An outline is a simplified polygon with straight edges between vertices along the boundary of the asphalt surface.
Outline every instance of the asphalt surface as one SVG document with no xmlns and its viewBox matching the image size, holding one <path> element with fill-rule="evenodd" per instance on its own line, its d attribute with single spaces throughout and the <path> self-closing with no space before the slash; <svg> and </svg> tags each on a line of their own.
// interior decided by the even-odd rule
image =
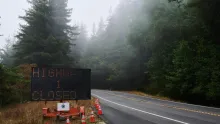
<svg viewBox="0 0 220 124">
<path fill-rule="evenodd" d="M 152 98 L 146 97 L 125 93 L 112 91 L 98 90 L 92 90 L 92 95 L 97 98 L 99 98 L 104 116 L 104 117 L 109 124 L 220 124 L 220 108 L 214 108 L 202 106 L 188 104 L 163 100 L 160 100 Z"/>
</svg>

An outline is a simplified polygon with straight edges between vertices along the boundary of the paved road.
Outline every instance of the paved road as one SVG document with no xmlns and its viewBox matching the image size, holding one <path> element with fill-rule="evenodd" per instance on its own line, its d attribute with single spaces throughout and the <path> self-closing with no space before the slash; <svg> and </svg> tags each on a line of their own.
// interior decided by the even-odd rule
<svg viewBox="0 0 220 124">
<path fill-rule="evenodd" d="M 92 90 L 92 95 L 100 100 L 105 119 L 111 124 L 220 124 L 220 108 L 215 108 L 200 106 L 181 103 L 162 100 L 155 99 L 147 97 L 140 96 L 126 93 L 112 91 L 98 90 Z"/>
</svg>

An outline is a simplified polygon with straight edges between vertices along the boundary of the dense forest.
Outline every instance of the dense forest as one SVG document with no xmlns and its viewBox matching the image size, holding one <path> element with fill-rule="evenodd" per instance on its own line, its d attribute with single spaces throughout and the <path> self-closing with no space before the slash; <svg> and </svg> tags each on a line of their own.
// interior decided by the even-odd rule
<svg viewBox="0 0 220 124">
<path fill-rule="evenodd" d="M 7 44 L 5 48 L 1 49 L 0 84 L 0 105 L 5 105 L 15 101 L 19 98 L 20 102 L 25 101 L 24 94 L 28 94 L 28 88 L 30 81 L 19 72 L 19 67 L 23 64 L 50 65 L 65 65 L 78 68 L 88 68 L 92 69 L 92 88 L 119 90 L 139 90 L 154 95 L 166 96 L 170 98 L 185 101 L 191 103 L 214 106 L 220 106 L 220 82 L 220 45 L 218 40 L 218 36 L 220 25 L 220 12 L 218 8 L 220 5 L 220 0 L 122 0 L 113 12 L 110 8 L 107 23 L 100 16 L 100 22 L 93 25 L 93 31 L 91 37 L 89 37 L 85 24 L 69 24 L 70 20 L 71 10 L 67 8 L 67 0 L 34 0 L 29 1 L 32 6 L 30 10 L 26 10 L 26 15 L 20 18 L 28 24 L 20 25 L 20 32 L 13 38 L 7 39 Z M 12 86 L 22 85 L 21 91 Z M 16 95 L 9 95 L 11 93 Z"/>
</svg>

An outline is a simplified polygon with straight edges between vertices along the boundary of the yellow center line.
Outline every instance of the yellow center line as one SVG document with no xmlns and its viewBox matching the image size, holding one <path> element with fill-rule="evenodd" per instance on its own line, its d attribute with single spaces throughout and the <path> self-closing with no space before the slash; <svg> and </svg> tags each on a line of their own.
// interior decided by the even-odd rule
<svg viewBox="0 0 220 124">
<path fill-rule="evenodd" d="M 149 101 L 145 100 L 138 100 L 134 98 L 130 97 L 126 97 L 121 95 L 119 95 L 112 93 L 107 93 L 107 94 L 116 96 L 120 97 L 134 101 L 145 103 L 148 103 L 164 107 L 178 109 L 176 110 L 181 110 L 191 112 L 203 114 L 214 116 L 216 116 L 220 117 L 220 114 L 207 112 L 195 110 L 184 108 L 176 106 L 170 106 L 166 104 L 159 104 L 153 103 Z"/>
</svg>

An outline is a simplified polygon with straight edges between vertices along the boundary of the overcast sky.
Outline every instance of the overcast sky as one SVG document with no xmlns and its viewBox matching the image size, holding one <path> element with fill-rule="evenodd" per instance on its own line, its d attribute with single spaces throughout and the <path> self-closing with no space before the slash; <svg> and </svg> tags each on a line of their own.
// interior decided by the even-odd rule
<svg viewBox="0 0 220 124">
<path fill-rule="evenodd" d="M 109 13 L 109 9 L 112 5 L 113 9 L 117 5 L 119 0 L 69 0 L 69 2 L 68 7 L 73 9 L 72 18 L 71 16 L 72 22 L 73 25 L 76 21 L 78 22 L 82 22 L 86 24 L 87 28 L 87 29 L 90 33 L 92 29 L 93 22 L 98 23 L 98 20 L 99 22 L 101 15 L 105 20 Z M 1 15 L 0 22 L 1 26 L 0 27 L 0 34 L 2 34 L 5 36 L 0 36 L 0 48 L 4 46 L 5 44 L 5 39 L 10 36 L 12 36 L 18 32 L 19 28 L 19 23 L 20 23 L 24 22 L 19 19 L 18 20 L 18 16 L 23 15 L 25 14 L 24 10 L 25 10 L 31 6 L 25 1 L 27 0 L 0 0 L 0 17 Z"/>
</svg>

